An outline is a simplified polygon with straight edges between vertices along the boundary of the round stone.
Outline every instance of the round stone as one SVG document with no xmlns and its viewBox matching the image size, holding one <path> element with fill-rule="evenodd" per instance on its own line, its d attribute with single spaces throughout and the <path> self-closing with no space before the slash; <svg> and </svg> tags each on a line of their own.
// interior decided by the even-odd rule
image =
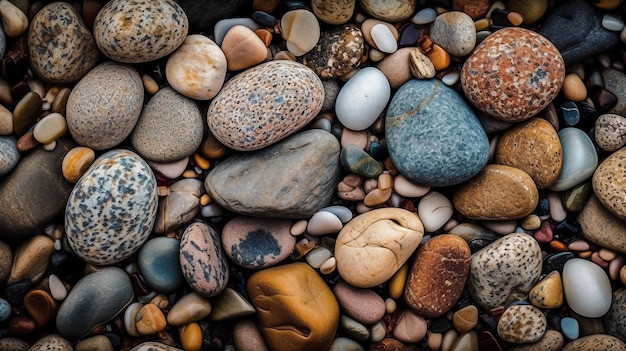
<svg viewBox="0 0 626 351">
<path fill-rule="evenodd" d="M 167 293 L 171 293 L 177 290 L 184 282 L 180 266 L 179 257 L 179 249 L 180 243 L 178 239 L 165 237 L 157 237 L 147 241 L 139 251 L 137 262 L 143 277 L 150 286 L 158 292 Z"/>
<path fill-rule="evenodd" d="M 530 343 L 538 341 L 544 334 L 547 328 L 547 320 L 541 310 L 531 305 L 515 305 L 506 309 L 500 318 L 497 327 L 498 335 L 505 341 L 513 343 Z"/>
<path fill-rule="evenodd" d="M 462 88 L 469 100 L 478 108 L 487 114 L 501 120 L 512 122 L 522 121 L 536 115 L 554 99 L 560 90 L 565 76 L 565 66 L 559 51 L 549 40 L 537 33 L 523 28 L 511 27 L 499 30 L 489 36 L 477 47 L 464 64 L 461 73 Z"/>
<path fill-rule="evenodd" d="M 623 220 L 626 220 L 626 210 L 623 205 L 626 198 L 626 177 L 624 173 L 626 166 L 623 159 L 626 159 L 626 148 L 622 148 L 608 156 L 597 168 L 593 174 L 592 183 L 594 192 L 600 202 L 613 214 Z"/>
<path fill-rule="evenodd" d="M 221 44 L 221 49 L 225 56 L 228 70 L 233 71 L 239 71 L 257 65 L 265 60 L 268 52 L 264 42 L 261 39 L 253 30 L 243 25 L 235 25 L 226 33 Z"/>
<path fill-rule="evenodd" d="M 346 127 L 352 130 L 357 131 L 366 129 L 373 124 L 383 111 L 389 100 L 391 92 L 388 80 L 381 71 L 373 67 L 368 67 L 361 70 L 357 73 L 344 85 L 340 91 L 335 104 L 335 111 L 340 122 Z"/>
<path fill-rule="evenodd" d="M 474 22 L 470 16 L 463 12 L 457 11 L 449 11 L 438 16 L 431 25 L 429 35 L 432 41 L 440 46 L 451 55 L 461 57 L 468 55 L 473 50 L 476 43 L 476 32 Z"/>
<path fill-rule="evenodd" d="M 0 298 L 0 322 L 4 322 L 8 320 L 12 313 L 11 306 L 7 300 Z"/>
<path fill-rule="evenodd" d="M 559 130 L 558 135 L 563 152 L 563 162 L 560 174 L 555 182 L 550 186 L 550 190 L 557 191 L 562 191 L 567 190 L 577 185 L 588 178 L 592 176 L 598 165 L 598 156 L 593 143 L 589 137 L 585 132 L 577 128 L 570 127 Z"/>
<path fill-rule="evenodd" d="M 370 289 L 363 289 L 354 287 L 344 282 L 340 282 L 333 287 L 333 291 L 343 312 L 350 317 L 363 324 L 370 325 L 375 323 L 382 319 L 385 313 L 385 304 L 381 296 Z"/>
<path fill-rule="evenodd" d="M 416 8 L 417 2 L 416 0 L 359 0 L 359 2 L 364 11 L 374 17 L 384 21 L 397 22 L 405 20 L 411 17 L 414 13 Z"/>
<path fill-rule="evenodd" d="M 353 24 L 347 24 L 323 32 L 316 46 L 310 51 L 302 57 L 302 63 L 311 69 L 322 78 L 335 78 L 347 74 L 360 64 L 360 60 L 364 50 L 364 41 L 363 34 L 359 28 Z"/>
<path fill-rule="evenodd" d="M 626 117 L 616 114 L 603 114 L 596 120 L 594 130 L 594 139 L 598 146 L 605 151 L 614 152 L 626 145 Z"/>
<path fill-rule="evenodd" d="M 27 350 L 32 351 L 73 351 L 74 349 L 70 342 L 60 335 L 56 334 L 50 334 L 40 339 Z"/>
<path fill-rule="evenodd" d="M 573 311 L 582 316 L 590 318 L 597 318 L 602 316 L 608 312 L 611 306 L 612 296 L 611 284 L 609 278 L 603 269 L 593 262 L 579 258 L 572 258 L 565 263 L 563 270 L 563 275 L 562 279 L 566 302 Z"/>
<path fill-rule="evenodd" d="M 12 171 L 17 165 L 20 159 L 20 153 L 17 148 L 17 139 L 13 136 L 9 135 L 7 136 L 0 136 L 0 176 L 5 175 Z"/>
</svg>

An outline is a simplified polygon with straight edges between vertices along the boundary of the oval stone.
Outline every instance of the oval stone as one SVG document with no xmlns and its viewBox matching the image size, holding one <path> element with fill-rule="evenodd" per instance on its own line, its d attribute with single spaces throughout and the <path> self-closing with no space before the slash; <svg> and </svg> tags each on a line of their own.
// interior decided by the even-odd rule
<svg viewBox="0 0 626 351">
<path fill-rule="evenodd" d="M 27 350 L 30 351 L 73 351 L 74 349 L 71 343 L 59 334 L 50 334 L 40 339 Z"/>
<path fill-rule="evenodd" d="M 105 4 L 96 16 L 93 29 L 95 41 L 100 49 L 105 55 L 114 60 L 127 63 L 138 63 L 156 60 L 169 54 L 181 45 L 186 38 L 189 25 L 187 17 L 182 8 L 173 0 L 157 0 L 153 1 L 139 0 L 129 2 L 124 0 L 114 0 Z"/>
<path fill-rule="evenodd" d="M 472 111 L 457 92 L 444 85 L 440 80 L 412 80 L 404 84 L 394 95 L 388 108 L 385 123 L 385 135 L 390 156 L 398 171 L 407 178 L 417 183 L 432 186 L 445 186 L 457 184 L 468 180 L 478 173 L 486 165 L 489 154 L 489 144 L 485 131 Z"/>
<path fill-rule="evenodd" d="M 461 73 L 461 84 L 467 98 L 478 108 L 487 114 L 501 120 L 512 122 L 522 121 L 536 115 L 554 99 L 560 90 L 565 77 L 565 65 L 559 51 L 549 40 L 537 33 L 524 28 L 510 27 L 496 31 L 479 44 L 464 64 Z"/>
<path fill-rule="evenodd" d="M 601 318 L 608 334 L 615 336 L 623 340 L 626 338 L 626 309 L 624 308 L 626 301 L 626 289 L 621 288 L 613 292 L 611 306 L 606 315 Z"/>
<path fill-rule="evenodd" d="M 178 239 L 166 237 L 156 237 L 147 241 L 139 251 L 137 262 L 143 277 L 148 285 L 159 292 L 166 293 L 171 293 L 176 291 L 184 282 L 180 266 L 179 255 L 179 249 L 180 243 Z"/>
<path fill-rule="evenodd" d="M 622 253 L 626 253 L 626 223 L 605 208 L 593 193 L 586 202 L 580 213 L 578 214 L 577 219 L 580 225 L 582 237 L 603 247 Z"/>
<path fill-rule="evenodd" d="M 567 344 L 561 351 L 577 351 L 600 350 L 622 351 L 626 351 L 626 343 L 619 339 L 611 335 L 603 334 L 592 334 L 573 341 Z"/>
<path fill-rule="evenodd" d="M 320 79 L 315 73 L 302 64 L 285 60 L 267 62 L 247 70 L 229 80 L 211 103 L 207 115 L 207 121 L 212 134 L 225 145 L 235 150 L 246 151 L 264 148 L 294 133 L 313 119 L 321 109 L 324 99 L 324 88 Z"/>
<path fill-rule="evenodd" d="M 157 186 L 155 177 L 147 163 L 136 154 L 127 150 L 120 149 L 109 151 L 98 158 L 76 184 L 67 202 L 65 213 L 65 229 L 69 245 L 80 258 L 90 263 L 100 265 L 110 265 L 121 261 L 131 256 L 144 244 L 151 232 L 156 218 L 157 202 Z"/>
<path fill-rule="evenodd" d="M 468 55 L 473 50 L 476 43 L 476 31 L 474 22 L 470 16 L 463 12 L 457 11 L 450 11 L 437 16 L 430 28 L 429 35 L 432 41 L 440 46 L 451 55 L 461 57 Z"/>
<path fill-rule="evenodd" d="M 616 114 L 603 114 L 595 121 L 594 136 L 595 141 L 600 148 L 606 151 L 612 152 L 616 151 L 625 145 L 626 145 L 626 117 Z"/>
<path fill-rule="evenodd" d="M 364 11 L 376 18 L 383 20 L 383 21 L 396 22 L 402 21 L 408 19 L 415 12 L 417 1 L 415 0 L 359 0 L 359 2 Z"/>
<path fill-rule="evenodd" d="M 544 334 L 547 328 L 547 320 L 541 310 L 531 305 L 515 305 L 506 309 L 500 318 L 497 327 L 498 334 L 504 341 L 514 343 L 529 343 L 538 341 Z"/>
<path fill-rule="evenodd" d="M 593 175 L 592 184 L 594 192 L 600 202 L 612 213 L 622 220 L 626 220 L 626 208 L 623 207 L 626 200 L 626 162 L 623 161 L 626 159 L 626 148 L 621 148 L 610 155 L 598 166 Z"/>
<path fill-rule="evenodd" d="M 592 141 L 586 133 L 578 128 L 569 127 L 559 130 L 558 136 L 562 146 L 563 154 L 563 161 L 561 171 L 556 181 L 550 186 L 550 190 L 557 191 L 562 191 L 567 190 L 577 185 L 588 178 L 592 176 L 598 165 L 598 156 Z"/>
<path fill-rule="evenodd" d="M 355 8 L 356 0 L 311 0 L 311 9 L 318 19 L 329 24 L 338 25 L 348 22 L 351 18 Z"/>
<path fill-rule="evenodd" d="M 132 285 L 126 272 L 116 267 L 106 267 L 98 271 L 84 276 L 72 289 L 59 309 L 56 318 L 56 326 L 59 333 L 70 340 L 75 340 L 89 334 L 94 327 L 106 323 L 117 315 L 133 302 L 134 295 Z"/>
<path fill-rule="evenodd" d="M 610 308 L 612 299 L 612 292 L 610 280 L 605 271 L 598 265 L 590 261 L 579 258 L 572 258 L 565 263 L 563 270 L 563 286 L 565 295 L 565 299 L 568 305 L 573 311 L 582 316 L 590 318 L 597 318 L 602 316 L 608 312 Z"/>
<path fill-rule="evenodd" d="M 389 100 L 391 92 L 389 83 L 385 75 L 381 71 L 374 67 L 367 67 L 362 69 L 349 79 L 347 83 L 342 87 L 337 97 L 335 104 L 335 111 L 338 119 L 344 126 L 352 130 L 357 131 L 364 130 L 371 126 L 383 111 Z"/>
<path fill-rule="evenodd" d="M 348 24 L 323 32 L 316 46 L 310 51 L 302 57 L 302 63 L 313 70 L 316 74 L 322 78 L 335 78 L 347 74 L 359 65 L 364 48 L 364 41 L 363 34 L 359 28 L 353 24 Z"/>
<path fill-rule="evenodd" d="M 370 289 L 366 289 L 356 288 L 344 282 L 339 282 L 332 288 L 334 293 L 342 310 L 350 317 L 363 324 L 370 325 L 375 323 L 382 319 L 385 313 L 385 303 L 380 295 Z"/>
<path fill-rule="evenodd" d="M 0 136 L 0 176 L 6 175 L 14 169 L 17 165 L 20 158 L 20 153 L 17 148 L 17 139 L 13 136 L 9 135 L 7 136 Z"/>
</svg>

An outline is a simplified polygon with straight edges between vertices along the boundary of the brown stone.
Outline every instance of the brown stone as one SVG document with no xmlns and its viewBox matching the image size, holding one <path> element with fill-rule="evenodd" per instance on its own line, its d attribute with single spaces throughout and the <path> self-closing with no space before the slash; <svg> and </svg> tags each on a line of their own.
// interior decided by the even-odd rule
<svg viewBox="0 0 626 351">
<path fill-rule="evenodd" d="M 27 293 L 24 298 L 24 306 L 26 310 L 40 328 L 45 327 L 56 315 L 58 305 L 52 296 L 44 290 L 40 289 L 34 289 Z"/>
<path fill-rule="evenodd" d="M 15 251 L 13 259 L 13 265 L 8 279 L 6 284 L 11 284 L 23 279 L 29 279 L 34 283 L 38 282 L 43 276 L 47 269 L 52 252 L 55 250 L 53 241 L 47 236 L 41 234 L 33 237 L 19 245 Z"/>
<path fill-rule="evenodd" d="M 333 25 L 337 25 L 345 23 L 349 21 L 354 11 L 356 3 L 356 0 L 313 0 L 311 3 L 312 10 L 318 19 L 322 21 Z"/>
<path fill-rule="evenodd" d="M 397 89 L 413 77 L 410 64 L 411 60 L 411 56 L 414 51 L 420 51 L 414 47 L 408 47 L 406 48 L 401 48 L 394 53 L 385 57 L 377 66 L 377 67 L 387 78 L 392 89 Z"/>
<path fill-rule="evenodd" d="M 322 78 L 335 78 L 349 73 L 360 64 L 360 60 L 364 50 L 364 36 L 360 29 L 354 24 L 346 24 L 327 31 L 322 32 L 319 40 L 316 46 L 302 57 L 302 63 L 311 69 Z"/>
<path fill-rule="evenodd" d="M 452 0 L 452 9 L 456 11 L 460 11 L 464 12 L 470 16 L 474 20 L 478 20 L 486 15 L 490 7 L 490 0 Z"/>
<path fill-rule="evenodd" d="M 408 19 L 416 10 L 417 0 L 359 0 L 360 5 L 367 13 L 376 18 L 391 22 L 396 22 Z"/>
<path fill-rule="evenodd" d="M 606 248 L 626 254 L 626 223 L 614 215 L 602 205 L 595 195 L 591 195 L 580 213 L 578 214 L 577 219 L 581 228 L 582 236 L 587 240 Z"/>
<path fill-rule="evenodd" d="M 573 341 L 566 345 L 561 351 L 576 351 L 599 350 L 624 351 L 626 350 L 626 344 L 619 339 L 613 336 L 605 334 L 597 334 L 593 335 L 590 335 Z"/>
<path fill-rule="evenodd" d="M 235 71 L 241 70 L 258 64 L 264 61 L 267 55 L 267 49 L 263 41 L 249 28 L 242 25 L 236 25 L 227 32 L 221 44 L 221 48 L 226 57 L 228 70 Z"/>
<path fill-rule="evenodd" d="M 596 168 L 592 178 L 592 184 L 595 195 L 605 208 L 622 220 L 626 220 L 626 208 L 624 204 L 626 200 L 626 148 L 622 148 L 609 156 Z"/>
</svg>

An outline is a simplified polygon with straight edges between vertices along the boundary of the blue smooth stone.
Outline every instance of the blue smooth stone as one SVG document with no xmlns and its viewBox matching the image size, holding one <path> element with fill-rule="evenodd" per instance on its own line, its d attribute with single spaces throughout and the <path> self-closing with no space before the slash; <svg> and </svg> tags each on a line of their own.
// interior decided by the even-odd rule
<svg viewBox="0 0 626 351">
<path fill-rule="evenodd" d="M 0 322 L 4 322 L 4 321 L 8 320 L 11 315 L 12 311 L 11 306 L 8 301 L 2 298 L 0 298 Z"/>
<path fill-rule="evenodd" d="M 149 286 L 159 292 L 166 293 L 170 293 L 175 291 L 184 284 L 184 277 L 181 270 L 179 256 L 180 241 L 174 238 L 162 237 L 156 237 L 146 242 L 140 250 L 138 256 L 138 262 L 139 268 L 145 280 Z"/>
<path fill-rule="evenodd" d="M 565 317 L 561 319 L 560 324 L 561 329 L 563 334 L 566 338 L 570 340 L 574 340 L 578 338 L 579 336 L 579 325 L 577 320 L 571 317 Z"/>
<path fill-rule="evenodd" d="M 575 102 L 569 101 L 564 101 L 561 106 L 560 109 L 563 121 L 566 127 L 570 127 L 575 126 L 579 124 L 581 120 L 581 116 L 579 110 Z"/>
</svg>

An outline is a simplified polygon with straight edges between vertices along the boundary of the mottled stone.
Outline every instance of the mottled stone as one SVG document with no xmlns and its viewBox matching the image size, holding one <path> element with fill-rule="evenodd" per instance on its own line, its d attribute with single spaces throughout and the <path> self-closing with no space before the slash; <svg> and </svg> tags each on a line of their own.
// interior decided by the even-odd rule
<svg viewBox="0 0 626 351">
<path fill-rule="evenodd" d="M 341 149 L 340 158 L 340 162 L 344 169 L 352 173 L 355 173 L 364 177 L 369 178 L 379 177 L 383 170 L 381 164 L 366 152 L 357 146 L 353 145 L 347 145 Z"/>
<path fill-rule="evenodd" d="M 210 196 L 223 207 L 241 214 L 259 216 L 283 218 L 303 218 L 311 216 L 319 209 L 328 205 L 333 197 L 340 170 L 339 157 L 339 143 L 333 135 L 321 130 L 308 130 L 264 149 L 248 153 L 243 153 L 231 156 L 214 168 L 205 179 L 205 187 Z"/>
<path fill-rule="evenodd" d="M 498 321 L 497 331 L 499 336 L 505 341 L 513 343 L 529 343 L 538 341 L 544 334 L 547 328 L 547 320 L 541 310 L 531 305 L 515 305 L 506 309 Z"/>
<path fill-rule="evenodd" d="M 13 136 L 10 135 L 6 136 L 0 136 L 0 176 L 3 176 L 11 172 L 17 165 L 19 161 L 20 157 L 20 153 L 17 148 L 17 139 Z"/>
<path fill-rule="evenodd" d="M 614 291 L 612 295 L 612 302 L 609 310 L 602 318 L 606 333 L 622 340 L 626 340 L 626 288 L 621 288 Z"/>
<path fill-rule="evenodd" d="M 340 282 L 333 287 L 333 291 L 343 312 L 350 317 L 363 324 L 370 325 L 375 323 L 382 319 L 385 313 L 385 303 L 380 295 L 370 289 L 363 289 L 354 287 L 345 282 Z"/>
<path fill-rule="evenodd" d="M 93 31 L 95 40 L 99 48 L 105 55 L 114 60 L 127 63 L 138 63 L 156 60 L 170 54 L 182 44 L 186 37 L 189 25 L 187 17 L 182 8 L 174 0 L 158 0 L 154 1 L 140 0 L 130 2 L 122 0 L 114 0 L 107 3 L 98 13 L 95 19 Z"/>
<path fill-rule="evenodd" d="M 209 299 L 195 292 L 191 292 L 186 294 L 176 301 L 167 314 L 167 323 L 174 326 L 179 326 L 202 320 L 208 316 L 211 312 L 212 307 Z"/>
<path fill-rule="evenodd" d="M 598 166 L 593 175 L 592 182 L 593 189 L 595 194 L 602 205 L 619 218 L 626 221 L 626 208 L 623 207 L 626 200 L 626 161 L 626 148 L 622 148 L 609 156 Z"/>
<path fill-rule="evenodd" d="M 73 351 L 74 349 L 71 343 L 62 336 L 58 334 L 50 334 L 40 339 L 27 350 L 32 351 Z"/>
<path fill-rule="evenodd" d="M 564 300 L 564 295 L 562 281 L 559 271 L 552 271 L 532 288 L 529 293 L 529 301 L 535 306 L 539 308 L 550 309 L 561 307 Z"/>
<path fill-rule="evenodd" d="M 76 184 L 67 202 L 65 213 L 65 229 L 68 243 L 77 255 L 89 263 L 100 265 L 109 265 L 122 261 L 138 251 L 148 238 L 156 218 L 157 200 L 157 186 L 155 177 L 147 163 L 136 154 L 127 150 L 119 149 L 109 151 L 98 158 Z"/>
<path fill-rule="evenodd" d="M 264 148 L 292 134 L 312 120 L 321 109 L 324 98 L 324 89 L 319 77 L 304 65 L 286 60 L 281 60 L 264 63 L 243 72 L 228 81 L 217 96 L 211 102 L 207 116 L 208 125 L 214 136 L 225 145 L 236 150 L 247 151 Z"/>
<path fill-rule="evenodd" d="M 168 195 L 159 199 L 156 221 L 154 227 L 154 233 L 164 234 L 182 227 L 190 223 L 200 210 L 200 198 L 204 192 L 202 180 L 190 178 L 191 179 L 182 179 L 176 182 L 169 187 Z"/>
<path fill-rule="evenodd" d="M 0 349 L 8 351 L 28 351 L 31 346 L 26 342 L 20 339 L 12 337 L 4 337 L 0 339 Z M 71 349 L 66 350 L 70 351 Z"/>
<path fill-rule="evenodd" d="M 478 173 L 487 163 L 489 151 L 489 144 L 484 130 L 471 110 L 459 95 L 452 89 L 446 86 L 438 80 L 411 80 L 402 86 L 394 95 L 388 108 L 385 123 L 385 135 L 390 156 L 398 171 L 409 179 L 417 183 L 434 186 L 445 186 L 457 184 L 468 180 Z"/>
<path fill-rule="evenodd" d="M 138 345 L 131 349 L 131 351 L 182 351 L 181 349 L 161 343 L 152 341 L 148 342 L 144 342 Z"/>
<path fill-rule="evenodd" d="M 184 281 L 180 266 L 179 255 L 179 250 L 180 242 L 178 239 L 165 237 L 156 237 L 147 241 L 141 248 L 138 253 L 137 262 L 142 275 L 148 285 L 159 292 L 166 293 L 170 293 L 174 292 L 183 285 Z"/>
<path fill-rule="evenodd" d="M 607 112 L 610 113 L 617 114 L 621 116 L 626 116 L 626 75 L 624 72 L 611 68 L 607 68 L 601 72 L 602 81 L 603 81 L 605 89 L 609 90 L 612 93 L 617 97 L 617 104 L 610 110 Z"/>
<path fill-rule="evenodd" d="M 54 2 L 43 7 L 32 19 L 28 31 L 28 46 L 30 57 L 30 65 L 34 72 L 45 81 L 52 83 L 72 83 L 77 81 L 96 65 L 100 54 L 90 30 L 84 24 L 79 13 L 69 3 L 59 2 Z"/>
<path fill-rule="evenodd" d="M 406 20 L 415 12 L 417 1 L 413 0 L 359 0 L 359 2 L 364 11 L 374 17 L 384 21 L 395 22 Z"/>
<path fill-rule="evenodd" d="M 499 30 L 489 36 L 479 44 L 464 64 L 461 73 L 461 83 L 466 96 L 475 106 L 487 114 L 504 121 L 517 122 L 527 119 L 540 112 L 554 99 L 560 90 L 565 77 L 565 65 L 557 48 L 546 38 L 528 29 L 512 27 Z"/>
<path fill-rule="evenodd" d="M 511 349 L 513 351 L 558 351 L 562 349 L 564 343 L 564 339 L 563 335 L 559 332 L 555 330 L 549 329 L 544 334 L 537 342 L 521 346 L 516 347 Z"/>
<path fill-rule="evenodd" d="M 595 123 L 594 132 L 594 139 L 598 147 L 606 151 L 612 152 L 616 151 L 626 145 L 626 117 L 616 114 L 604 114 L 599 116 Z"/>
<path fill-rule="evenodd" d="M 302 63 L 311 69 L 322 78 L 335 78 L 347 74 L 359 65 L 364 48 L 364 41 L 363 34 L 359 28 L 353 24 L 346 24 L 321 33 L 320 39 L 315 47 L 302 57 Z"/>
<path fill-rule="evenodd" d="M 451 55 L 461 57 L 468 55 L 473 50 L 476 43 L 476 31 L 474 22 L 468 14 L 458 11 L 450 11 L 437 16 L 430 28 L 429 35 L 432 41 L 440 46 Z"/>
<path fill-rule="evenodd" d="M 589 335 L 573 341 L 566 345 L 561 351 L 577 351 L 600 350 L 622 351 L 626 350 L 626 343 L 619 339 L 613 336 L 605 334 L 596 334 L 592 335 Z"/>
<path fill-rule="evenodd" d="M 519 299 L 524 299 L 539 277 L 542 269 L 542 256 L 540 247 L 536 240 L 530 235 L 513 233 L 500 238 L 472 255 L 468 284 L 468 290 L 478 304 L 488 309 Z"/>
<path fill-rule="evenodd" d="M 350 20 L 353 14 L 357 0 L 311 0 L 311 9 L 318 19 L 329 24 L 336 25 L 344 24 Z"/>
</svg>

